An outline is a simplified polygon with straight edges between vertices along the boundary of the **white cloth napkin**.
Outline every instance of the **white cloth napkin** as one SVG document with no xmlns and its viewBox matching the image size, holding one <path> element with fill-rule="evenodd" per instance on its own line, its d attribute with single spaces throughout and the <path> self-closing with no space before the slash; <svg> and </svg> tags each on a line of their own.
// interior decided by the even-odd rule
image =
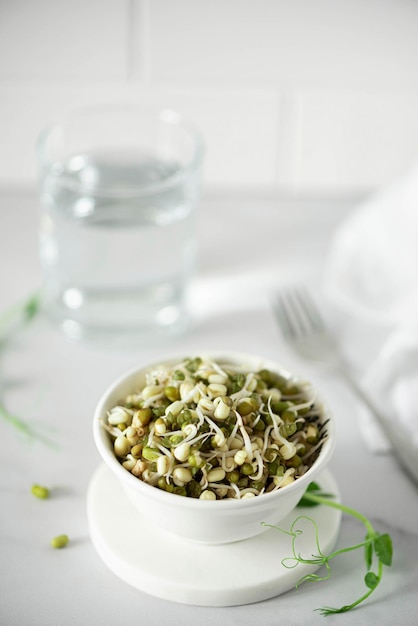
<svg viewBox="0 0 418 626">
<path fill-rule="evenodd" d="M 404 431 L 417 450 L 417 463 L 418 460 L 418 324 L 399 328 L 391 333 L 376 360 L 369 369 L 364 381 L 364 386 L 371 394 L 382 411 Z M 389 443 L 370 413 L 364 412 L 361 416 L 361 428 L 366 441 L 370 449 L 376 452 L 384 452 L 390 449 Z"/>
<path fill-rule="evenodd" d="M 346 310 L 356 316 L 375 323 L 397 324 L 418 311 L 418 163 L 405 177 L 377 194 L 359 206 L 345 221 L 336 232 L 330 247 L 326 287 L 332 298 Z"/>
<path fill-rule="evenodd" d="M 378 355 L 368 365 L 363 383 L 377 404 L 411 437 L 418 449 L 418 164 L 402 179 L 374 196 L 355 209 L 337 230 L 330 246 L 325 275 L 325 291 L 329 299 L 342 311 L 358 323 L 382 326 L 384 340 Z M 371 415 L 365 413 L 360 416 L 360 426 L 367 444 L 372 451 L 380 452 L 390 449 L 389 444 Z"/>
</svg>

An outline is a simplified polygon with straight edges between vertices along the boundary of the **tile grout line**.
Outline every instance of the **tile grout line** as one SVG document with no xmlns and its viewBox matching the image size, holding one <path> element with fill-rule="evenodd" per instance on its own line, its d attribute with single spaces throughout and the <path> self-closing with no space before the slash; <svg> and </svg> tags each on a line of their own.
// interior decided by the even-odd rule
<svg viewBox="0 0 418 626">
<path fill-rule="evenodd" d="M 148 0 L 129 0 L 128 5 L 127 46 L 127 82 L 131 83 L 137 80 L 144 83 L 148 83 L 150 79 L 149 46 L 149 4 Z"/>
</svg>

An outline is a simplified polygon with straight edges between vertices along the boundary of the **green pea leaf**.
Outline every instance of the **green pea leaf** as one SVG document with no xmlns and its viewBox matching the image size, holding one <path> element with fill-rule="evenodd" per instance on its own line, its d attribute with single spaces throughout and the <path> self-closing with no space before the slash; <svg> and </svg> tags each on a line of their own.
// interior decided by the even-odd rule
<svg viewBox="0 0 418 626">
<path fill-rule="evenodd" d="M 309 483 L 305 491 L 305 493 L 299 501 L 297 505 L 299 507 L 312 507 L 317 506 L 320 504 L 319 503 L 311 501 L 304 496 L 310 492 L 320 491 L 320 487 L 318 483 L 314 482 L 310 482 L 312 483 Z"/>
<path fill-rule="evenodd" d="M 375 531 L 371 522 L 365 515 L 349 506 L 336 502 L 333 495 L 322 493 L 317 483 L 311 483 L 305 491 L 304 495 L 298 504 L 307 506 L 319 504 L 331 507 L 352 516 L 363 523 L 366 529 L 366 535 L 363 541 L 355 545 L 339 549 L 327 555 L 323 554 L 317 541 L 318 553 L 320 557 L 312 555 L 313 559 L 304 559 L 295 551 L 295 539 L 301 531 L 295 531 L 293 523 L 290 531 L 281 530 L 293 537 L 292 547 L 294 555 L 288 559 L 282 560 L 282 564 L 286 567 L 285 562 L 290 559 L 293 563 L 310 563 L 314 565 L 320 564 L 325 565 L 328 571 L 327 575 L 321 578 L 309 575 L 300 579 L 297 585 L 306 580 L 326 580 L 330 575 L 331 571 L 329 563 L 334 557 L 359 548 L 363 548 L 368 572 L 363 579 L 368 590 L 354 601 L 339 608 L 325 606 L 319 609 L 322 615 L 328 615 L 346 612 L 356 607 L 370 597 L 381 581 L 383 565 L 392 565 L 392 541 L 388 534 L 380 534 Z M 379 561 L 379 574 L 374 573 L 371 569 L 374 553 Z M 312 519 L 305 515 L 296 518 L 296 522 L 302 517 L 306 519 Z"/>
<path fill-rule="evenodd" d="M 370 543 L 365 546 L 365 557 L 366 567 L 368 571 L 371 567 L 372 563 L 373 551 L 373 545 Z M 368 538 L 366 535 L 366 539 Z"/>
<path fill-rule="evenodd" d="M 330 498 L 334 497 L 333 494 L 323 493 L 319 484 L 313 481 L 307 486 L 304 494 L 297 504 L 297 507 L 314 507 L 322 504 L 309 499 L 309 492 L 319 496 L 326 498 Z"/>
<path fill-rule="evenodd" d="M 391 537 L 386 533 L 376 537 L 373 544 L 374 550 L 377 556 L 384 565 L 390 566 L 392 563 L 392 558 L 393 550 Z"/>
<path fill-rule="evenodd" d="M 365 577 L 365 583 L 368 588 L 372 590 L 376 588 L 379 583 L 380 579 L 379 578 L 376 574 L 372 572 L 368 572 Z"/>
</svg>

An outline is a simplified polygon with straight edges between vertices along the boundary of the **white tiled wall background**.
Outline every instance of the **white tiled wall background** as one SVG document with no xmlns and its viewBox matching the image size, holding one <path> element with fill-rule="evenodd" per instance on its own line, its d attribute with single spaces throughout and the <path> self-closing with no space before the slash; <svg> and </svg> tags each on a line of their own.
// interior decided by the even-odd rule
<svg viewBox="0 0 418 626">
<path fill-rule="evenodd" d="M 59 114 L 75 106 L 109 101 L 150 102 L 173 106 L 193 119 L 205 136 L 207 147 L 205 182 L 210 187 L 271 189 L 286 193 L 308 195 L 357 193 L 392 181 L 418 160 L 418 0 L 70 0 L 0 0 L 0 186 L 32 186 L 36 179 L 35 139 L 40 130 Z"/>
</svg>

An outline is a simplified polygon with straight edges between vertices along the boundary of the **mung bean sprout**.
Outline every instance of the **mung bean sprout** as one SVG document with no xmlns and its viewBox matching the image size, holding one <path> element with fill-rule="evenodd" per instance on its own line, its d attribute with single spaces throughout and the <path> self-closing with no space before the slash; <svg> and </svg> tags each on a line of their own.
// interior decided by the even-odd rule
<svg viewBox="0 0 418 626">
<path fill-rule="evenodd" d="M 112 438 L 114 453 L 125 469 L 144 482 L 170 493 L 201 499 L 241 499 L 273 492 L 293 482 L 307 471 L 315 461 L 327 436 L 326 419 L 311 384 L 270 370 L 248 371 L 230 363 L 219 362 L 209 358 L 192 357 L 168 367 L 159 366 L 146 372 L 145 386 L 134 390 L 109 410 L 103 425 Z"/>
</svg>

